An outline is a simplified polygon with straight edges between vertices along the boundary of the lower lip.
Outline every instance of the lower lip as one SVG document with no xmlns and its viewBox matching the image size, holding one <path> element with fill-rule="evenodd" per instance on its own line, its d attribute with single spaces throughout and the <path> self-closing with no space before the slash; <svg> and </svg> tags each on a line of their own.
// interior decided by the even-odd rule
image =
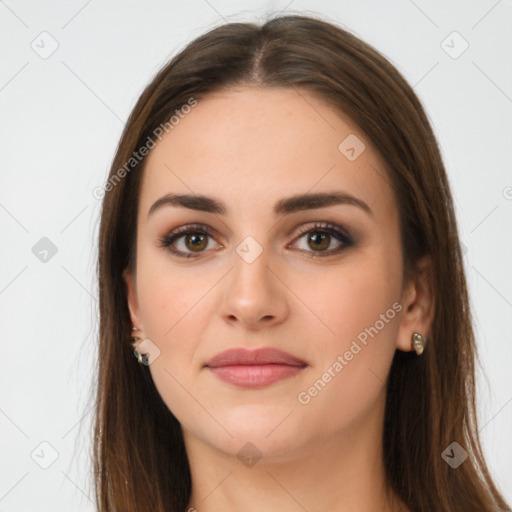
<svg viewBox="0 0 512 512">
<path fill-rule="evenodd" d="M 207 367 L 221 380 L 233 384 L 240 387 L 249 388 L 254 388 L 267 386 L 281 380 L 298 374 L 304 367 L 276 364 L 268 364 L 264 365 L 239 365 L 219 367 Z"/>
</svg>

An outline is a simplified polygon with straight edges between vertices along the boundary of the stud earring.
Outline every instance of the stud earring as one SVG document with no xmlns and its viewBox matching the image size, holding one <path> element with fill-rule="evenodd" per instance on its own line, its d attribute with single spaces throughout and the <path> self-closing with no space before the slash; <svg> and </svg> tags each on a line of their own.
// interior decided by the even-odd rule
<svg viewBox="0 0 512 512">
<path fill-rule="evenodd" d="M 146 364 L 145 361 L 147 361 L 147 355 L 142 355 L 136 348 L 132 351 L 140 364 Z M 130 339 L 130 343 L 134 343 L 141 339 L 141 338 L 136 336 L 132 336 Z M 139 329 L 135 327 L 132 327 L 132 331 L 138 331 Z"/>
<path fill-rule="evenodd" d="M 132 336 L 130 340 L 132 343 L 137 341 L 141 339 L 140 337 Z M 132 327 L 132 331 L 137 331 L 138 329 L 136 327 Z"/>
<path fill-rule="evenodd" d="M 139 364 L 143 364 L 147 365 L 148 357 L 147 355 L 143 355 L 136 349 L 135 348 L 133 352 L 137 359 L 139 363 Z"/>
<path fill-rule="evenodd" d="M 425 341 L 423 336 L 421 334 L 417 333 L 413 333 L 412 338 L 412 346 L 416 352 L 418 356 L 422 354 L 424 350 Z"/>
</svg>

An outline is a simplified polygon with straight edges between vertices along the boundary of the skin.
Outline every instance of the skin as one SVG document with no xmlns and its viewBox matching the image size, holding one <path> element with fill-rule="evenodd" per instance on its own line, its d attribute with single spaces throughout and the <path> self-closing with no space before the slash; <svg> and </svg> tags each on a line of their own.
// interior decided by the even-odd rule
<svg viewBox="0 0 512 512">
<path fill-rule="evenodd" d="M 433 312 L 432 292 L 427 277 L 431 260 L 420 260 L 413 280 L 404 284 L 397 203 L 377 151 L 355 124 L 321 99 L 302 90 L 245 87 L 207 95 L 149 153 L 143 178 L 138 213 L 136 274 L 124 273 L 132 322 L 159 353 L 149 367 L 159 394 L 180 422 L 189 459 L 193 485 L 188 511 L 322 511 L 367 512 L 400 510 L 386 495 L 381 442 L 387 377 L 395 350 L 410 351 L 413 332 L 429 335 Z M 288 352 L 309 364 L 299 374 L 263 388 L 245 389 L 220 381 L 204 364 L 219 352 L 232 347 L 260 348 L 268 345 Z M 350 203 L 276 216 L 273 211 L 276 201 L 298 193 L 344 191 L 367 203 L 372 213 Z M 308 390 L 344 354 L 362 331 L 374 324 L 397 302 L 402 309 L 379 330 L 344 367 L 307 404 L 299 403 L 298 394 Z M 226 216 L 168 205 L 148 216 L 149 209 L 156 200 L 168 193 L 209 195 L 226 203 Z M 192 223 L 204 223 L 215 231 L 198 253 L 185 234 L 173 246 L 198 258 L 179 258 L 160 246 L 158 240 L 176 228 Z M 331 222 L 347 229 L 356 243 L 345 248 L 333 235 L 324 250 L 298 230 L 318 222 Z M 354 133 L 367 147 L 353 162 L 338 150 L 339 143 Z M 251 264 L 235 251 L 247 236 L 252 236 L 263 251 Z M 250 441 L 263 457 L 249 468 L 236 455 Z M 322 250 L 334 253 L 326 257 L 313 257 Z"/>
</svg>

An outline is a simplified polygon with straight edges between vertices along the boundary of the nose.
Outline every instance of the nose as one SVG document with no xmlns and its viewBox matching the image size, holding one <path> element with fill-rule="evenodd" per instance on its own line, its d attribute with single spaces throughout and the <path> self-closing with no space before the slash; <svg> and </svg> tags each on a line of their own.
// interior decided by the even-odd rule
<svg viewBox="0 0 512 512">
<path fill-rule="evenodd" d="M 225 321 L 234 325 L 239 324 L 249 330 L 258 330 L 283 323 L 289 312 L 289 306 L 287 302 L 285 280 L 283 276 L 276 277 L 279 271 L 275 269 L 276 265 L 271 265 L 268 249 L 264 249 L 254 260 L 241 250 L 233 254 L 233 268 L 226 277 L 225 287 L 220 306 L 220 312 Z"/>
</svg>

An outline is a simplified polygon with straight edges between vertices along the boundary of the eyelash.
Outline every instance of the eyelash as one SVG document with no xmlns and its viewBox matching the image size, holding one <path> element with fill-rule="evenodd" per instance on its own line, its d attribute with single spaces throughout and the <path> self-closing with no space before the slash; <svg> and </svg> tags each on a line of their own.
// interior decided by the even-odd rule
<svg viewBox="0 0 512 512">
<path fill-rule="evenodd" d="M 300 230 L 294 241 L 309 233 L 316 232 L 326 233 L 336 238 L 342 245 L 336 249 L 328 251 L 304 251 L 312 253 L 311 257 L 327 257 L 340 252 L 346 248 L 354 245 L 354 241 L 345 229 L 330 223 L 316 223 L 312 226 L 306 226 Z M 159 246 L 166 249 L 171 253 L 176 256 L 187 259 L 200 257 L 205 251 L 201 251 L 197 253 L 183 253 L 172 248 L 172 244 L 177 240 L 188 234 L 206 234 L 214 239 L 214 233 L 208 226 L 200 224 L 193 224 L 180 227 L 158 239 Z"/>
</svg>

